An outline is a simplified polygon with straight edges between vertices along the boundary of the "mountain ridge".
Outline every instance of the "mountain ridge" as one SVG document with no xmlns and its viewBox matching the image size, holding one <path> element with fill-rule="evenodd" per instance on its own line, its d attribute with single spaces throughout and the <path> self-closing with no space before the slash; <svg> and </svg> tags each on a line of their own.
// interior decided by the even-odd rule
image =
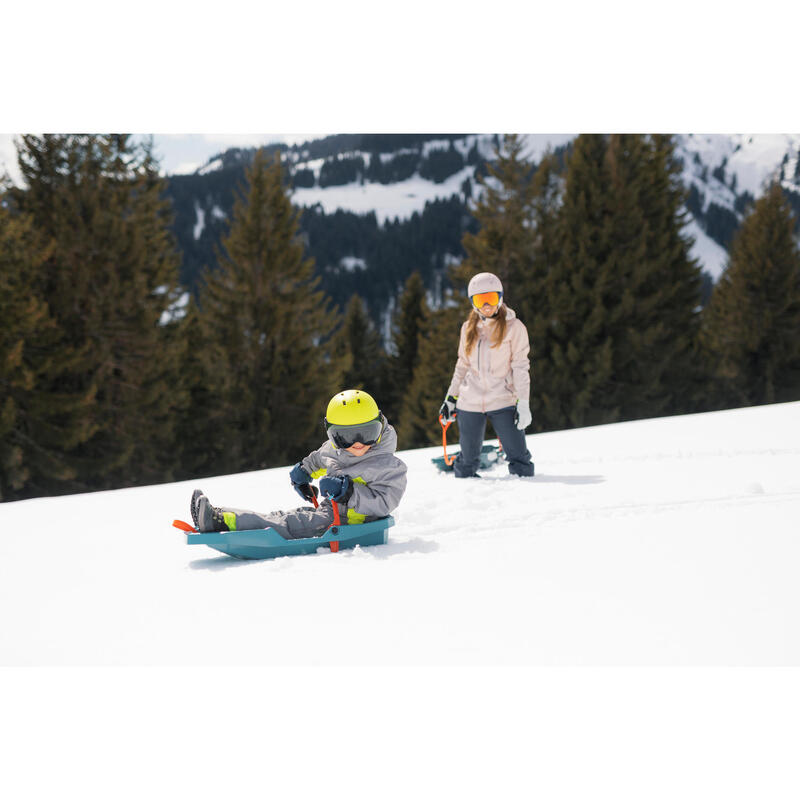
<svg viewBox="0 0 800 800">
<path fill-rule="evenodd" d="M 428 134 L 337 134 L 293 145 L 275 144 L 267 149 L 279 154 L 286 167 L 295 205 L 301 210 L 301 229 L 326 291 L 342 306 L 355 289 L 359 272 L 362 294 L 376 322 L 383 321 L 391 302 L 413 270 L 420 270 L 436 304 L 439 275 L 447 264 L 464 258 L 459 239 L 470 226 L 470 204 L 479 189 L 476 177 L 482 173 L 500 141 L 500 134 Z M 724 271 L 731 241 L 748 208 L 771 179 L 779 180 L 800 219 L 800 134 L 675 134 L 676 154 L 682 165 L 681 179 L 687 191 L 685 234 L 693 239 L 691 252 L 706 274 L 708 290 Z M 181 279 L 191 289 L 204 268 L 214 265 L 214 247 L 219 245 L 231 215 L 235 191 L 244 181 L 244 171 L 257 148 L 230 148 L 212 157 L 192 174 L 167 176 L 176 219 L 174 230 L 185 259 Z M 537 163 L 548 147 L 564 155 L 575 134 L 526 134 L 526 156 Z M 419 242 L 420 231 L 430 231 L 430 241 Z"/>
</svg>

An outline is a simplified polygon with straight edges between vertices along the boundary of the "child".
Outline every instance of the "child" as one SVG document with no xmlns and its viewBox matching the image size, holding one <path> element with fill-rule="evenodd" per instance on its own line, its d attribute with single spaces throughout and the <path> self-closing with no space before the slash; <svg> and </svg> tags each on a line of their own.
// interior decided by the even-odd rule
<svg viewBox="0 0 800 800">
<path fill-rule="evenodd" d="M 342 523 L 357 524 L 387 516 L 397 507 L 406 487 L 406 465 L 394 455 L 397 439 L 395 431 L 382 415 L 374 399 L 362 390 L 346 390 L 334 396 L 328 404 L 325 420 L 328 441 L 293 467 L 290 473 L 291 484 L 301 496 L 312 503 L 320 491 L 324 498 L 318 508 L 303 507 L 288 511 L 277 511 L 266 514 L 250 511 L 213 507 L 201 490 L 194 490 L 191 501 L 191 515 L 198 531 L 222 531 L 273 528 L 286 539 L 320 536 L 334 521 L 332 502 L 337 502 Z M 320 477 L 319 491 L 310 482 Z"/>
</svg>

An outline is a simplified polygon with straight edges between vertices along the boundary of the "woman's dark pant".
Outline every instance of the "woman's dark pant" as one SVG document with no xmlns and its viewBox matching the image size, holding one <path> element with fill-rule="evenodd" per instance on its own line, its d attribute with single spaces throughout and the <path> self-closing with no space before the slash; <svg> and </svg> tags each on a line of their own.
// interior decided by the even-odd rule
<svg viewBox="0 0 800 800">
<path fill-rule="evenodd" d="M 485 433 L 487 417 L 490 421 L 502 445 L 508 464 L 509 473 L 521 476 L 534 476 L 534 467 L 526 442 L 524 431 L 518 429 L 514 423 L 515 407 L 512 406 L 488 412 L 473 412 L 457 409 L 456 421 L 459 428 L 460 444 L 461 450 L 454 463 L 454 472 L 456 477 L 471 477 L 475 475 L 480 463 L 480 454 Z"/>
</svg>

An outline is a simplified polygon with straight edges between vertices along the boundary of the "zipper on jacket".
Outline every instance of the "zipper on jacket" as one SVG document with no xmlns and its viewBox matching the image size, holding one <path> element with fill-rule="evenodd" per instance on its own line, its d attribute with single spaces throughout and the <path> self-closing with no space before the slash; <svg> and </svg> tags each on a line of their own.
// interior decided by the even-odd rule
<svg viewBox="0 0 800 800">
<path fill-rule="evenodd" d="M 482 337 L 479 332 L 477 348 L 478 352 L 477 364 L 479 377 L 481 382 L 482 411 L 485 413 L 485 403 L 486 389 L 484 377 L 481 371 L 480 360 Z"/>
</svg>

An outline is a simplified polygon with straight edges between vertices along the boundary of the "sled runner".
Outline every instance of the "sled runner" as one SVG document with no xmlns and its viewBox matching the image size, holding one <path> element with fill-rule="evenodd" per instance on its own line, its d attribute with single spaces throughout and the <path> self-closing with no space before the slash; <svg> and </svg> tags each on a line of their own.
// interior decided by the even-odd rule
<svg viewBox="0 0 800 800">
<path fill-rule="evenodd" d="M 242 559 L 265 559 L 286 556 L 315 553 L 319 547 L 328 547 L 335 552 L 341 549 L 353 548 L 358 545 L 365 546 L 386 544 L 388 540 L 388 528 L 394 525 L 394 517 L 388 516 L 379 520 L 357 524 L 333 524 L 320 536 L 297 539 L 285 539 L 273 528 L 224 532 L 198 532 L 189 524 L 176 519 L 172 525 L 185 532 L 188 545 L 206 545 L 220 552 Z"/>
<path fill-rule="evenodd" d="M 439 421 L 442 427 L 442 435 L 444 455 L 439 457 L 432 458 L 431 461 L 440 471 L 452 471 L 454 462 L 460 451 L 457 451 L 448 457 L 447 450 L 447 442 L 446 437 L 447 429 L 453 420 L 444 421 L 443 417 L 439 415 Z M 502 449 L 499 445 L 484 444 L 481 448 L 479 470 L 484 470 L 490 468 L 504 457 Z"/>
</svg>

